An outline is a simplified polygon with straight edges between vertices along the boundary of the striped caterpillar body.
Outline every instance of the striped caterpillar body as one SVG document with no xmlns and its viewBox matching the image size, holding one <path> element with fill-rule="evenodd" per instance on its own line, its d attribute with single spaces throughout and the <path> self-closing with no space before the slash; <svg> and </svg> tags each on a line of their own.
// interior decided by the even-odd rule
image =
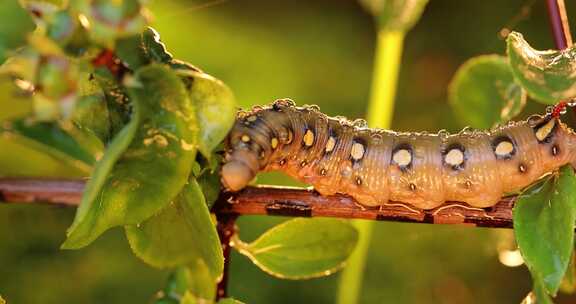
<svg viewBox="0 0 576 304">
<path fill-rule="evenodd" d="M 486 131 L 465 130 L 453 135 L 441 130 L 438 134 L 416 133 L 405 133 L 367 127 L 364 121 L 350 121 L 340 117 L 328 117 L 315 106 L 296 107 L 292 101 L 283 98 L 269 106 L 255 107 L 250 111 L 239 112 L 235 125 L 226 140 L 226 153 L 221 175 L 223 184 L 228 190 L 237 191 L 246 186 L 259 171 L 280 170 L 291 176 L 311 185 L 322 195 L 341 193 L 350 195 L 363 205 L 373 206 L 385 204 L 389 201 L 405 202 L 422 209 L 432 209 L 448 201 L 461 201 L 475 207 L 488 207 L 497 203 L 503 195 L 518 191 L 565 164 L 576 163 L 576 134 L 556 117 L 551 115 L 533 116 L 525 121 L 515 122 Z"/>
</svg>

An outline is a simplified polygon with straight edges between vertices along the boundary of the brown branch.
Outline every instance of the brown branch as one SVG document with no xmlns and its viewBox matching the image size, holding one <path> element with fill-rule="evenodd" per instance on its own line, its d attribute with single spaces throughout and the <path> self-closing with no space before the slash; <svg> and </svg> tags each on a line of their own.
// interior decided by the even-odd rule
<svg viewBox="0 0 576 304">
<path fill-rule="evenodd" d="M 216 301 L 227 297 L 227 287 L 229 279 L 229 266 L 231 262 L 231 246 L 230 242 L 232 237 L 236 232 L 236 227 L 235 222 L 238 215 L 230 214 L 217 214 L 217 228 L 220 241 L 223 252 L 224 260 L 224 268 L 222 277 L 217 285 Z"/>
<path fill-rule="evenodd" d="M 445 224 L 465 224 L 481 227 L 512 228 L 512 210 L 514 203 L 514 197 L 504 199 L 493 207 L 483 209 L 475 208 L 463 203 L 447 203 L 435 209 L 429 210 L 421 210 L 405 204 L 392 202 L 381 207 L 366 208 L 358 204 L 350 197 L 344 195 L 322 196 L 313 190 L 279 187 L 249 187 L 238 193 L 223 192 L 212 210 L 219 216 L 250 215 L 274 215 L 298 217 L 332 217 L 422 223 Z M 7 203 L 45 203 L 71 205 L 77 205 L 80 200 L 84 181 L 60 180 L 6 179 L 0 179 L 0 193 Z"/>
</svg>

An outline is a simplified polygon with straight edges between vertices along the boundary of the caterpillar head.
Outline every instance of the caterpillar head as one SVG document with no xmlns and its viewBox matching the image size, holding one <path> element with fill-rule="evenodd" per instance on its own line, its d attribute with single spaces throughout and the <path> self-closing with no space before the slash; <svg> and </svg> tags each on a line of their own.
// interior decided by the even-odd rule
<svg viewBox="0 0 576 304">
<path fill-rule="evenodd" d="M 242 111 L 238 113 L 236 121 L 225 142 L 226 148 L 226 153 L 223 165 L 221 171 L 221 181 L 225 188 L 232 191 L 238 191 L 245 187 L 265 165 L 273 149 L 273 142 L 271 136 L 274 132 L 272 128 L 278 117 L 273 107 L 269 106 L 262 107 L 258 106 L 249 111 Z"/>
</svg>

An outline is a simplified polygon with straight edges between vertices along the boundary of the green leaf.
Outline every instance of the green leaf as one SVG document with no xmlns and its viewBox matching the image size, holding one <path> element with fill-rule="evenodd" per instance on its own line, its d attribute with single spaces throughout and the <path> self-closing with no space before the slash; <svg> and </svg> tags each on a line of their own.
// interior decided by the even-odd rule
<svg viewBox="0 0 576 304">
<path fill-rule="evenodd" d="M 223 267 L 223 258 L 218 235 L 205 202 L 201 188 L 195 180 L 191 179 L 174 201 L 159 212 L 140 224 L 126 226 L 126 235 L 134 253 L 148 264 L 161 268 L 173 267 L 188 264 L 198 260 L 205 261 L 213 280 L 212 285 L 216 284 L 216 279 L 222 275 Z"/>
<path fill-rule="evenodd" d="M 4 26 L 0 26 L 0 64 L 4 62 L 6 58 L 10 55 L 10 52 L 16 48 L 25 45 L 27 35 L 34 30 L 35 26 L 28 12 L 20 5 L 18 0 L 4 0 L 0 2 L 0 19 Z"/>
<path fill-rule="evenodd" d="M 554 296 L 557 292 L 572 255 L 574 244 L 574 224 L 576 220 L 576 177 L 572 168 L 568 165 L 561 168 L 559 172 L 554 174 L 542 182 L 531 187 L 520 195 L 514 209 L 514 229 L 518 245 L 524 259 L 535 281 L 541 283 L 543 287 L 549 294 Z"/>
<path fill-rule="evenodd" d="M 197 178 L 197 180 L 204 194 L 204 196 L 209 210 L 219 197 L 221 189 L 220 165 L 222 161 L 222 155 L 214 154 L 212 158 L 208 160 L 198 157 L 193 167 L 197 167 L 199 172 L 193 172 Z M 197 162 L 200 161 L 200 164 Z"/>
<path fill-rule="evenodd" d="M 95 136 L 100 139 L 101 142 L 106 143 L 111 135 L 111 129 L 108 110 L 107 103 L 103 95 L 94 94 L 80 97 L 76 105 L 72 114 L 71 119 L 78 128 L 91 133 Z"/>
<path fill-rule="evenodd" d="M 139 224 L 168 205 L 179 192 L 187 181 L 196 152 L 197 130 L 193 107 L 179 78 L 166 67 L 159 65 L 151 65 L 139 70 L 135 75 L 136 81 L 142 86 L 129 88 L 129 95 L 134 108 L 134 114 L 132 120 L 113 140 L 103 158 L 97 165 L 96 170 L 88 184 L 73 223 L 68 232 L 68 237 L 62 247 L 66 249 L 73 249 L 86 246 L 109 228 L 120 225 Z"/>
<path fill-rule="evenodd" d="M 485 55 L 472 58 L 459 67 L 449 86 L 449 100 L 457 115 L 465 124 L 478 128 L 490 128 L 496 124 L 508 121 L 521 112 L 526 103 L 526 93 L 515 81 L 507 61 L 506 57 L 497 55 Z"/>
<path fill-rule="evenodd" d="M 539 51 L 534 49 L 526 42 L 521 34 L 513 31 L 507 38 L 507 52 L 511 68 L 515 78 L 524 88 L 530 96 L 543 103 L 548 104 L 554 104 L 561 100 L 576 97 L 576 52 L 576 46 L 572 46 L 564 50 L 553 50 Z"/>
<path fill-rule="evenodd" d="M 359 0 L 362 5 L 373 15 L 375 16 L 381 29 L 392 31 L 398 31 L 407 32 L 418 22 L 429 0 Z"/>
<path fill-rule="evenodd" d="M 205 73 L 189 70 L 178 70 L 178 74 L 184 78 L 192 103 L 197 107 L 197 118 L 200 129 L 199 150 L 206 158 L 210 158 L 212 152 L 225 137 L 232 126 L 234 122 L 236 114 L 236 106 L 234 97 L 232 91 L 222 82 Z"/>
<path fill-rule="evenodd" d="M 248 257 L 259 267 L 266 272 L 276 277 L 290 279 L 305 279 L 330 275 L 344 266 L 346 260 L 352 252 L 358 240 L 358 234 L 354 227 L 346 221 L 327 218 L 296 218 L 285 222 L 267 231 L 252 243 L 248 244 L 235 240 L 233 244 L 240 252 Z"/>
<path fill-rule="evenodd" d="M 167 50 L 165 45 L 161 42 L 159 33 L 151 27 L 147 27 L 143 33 L 122 39 L 117 42 L 116 54 L 122 61 L 126 63 L 129 68 L 134 70 L 152 62 L 170 64 L 174 58 L 172 56 Z"/>
<path fill-rule="evenodd" d="M 91 153 L 86 149 L 57 123 L 49 122 L 39 122 L 27 119 L 16 120 L 4 122 L 0 128 L 0 134 L 7 137 L 17 143 L 49 155 L 54 158 L 74 166 L 86 173 L 90 172 L 91 167 L 95 161 L 95 155 Z"/>
</svg>

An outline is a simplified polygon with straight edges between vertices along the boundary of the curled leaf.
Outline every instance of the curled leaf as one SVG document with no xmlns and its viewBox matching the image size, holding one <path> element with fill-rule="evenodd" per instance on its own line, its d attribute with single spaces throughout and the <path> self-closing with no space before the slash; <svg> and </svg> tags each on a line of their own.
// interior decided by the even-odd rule
<svg viewBox="0 0 576 304">
<path fill-rule="evenodd" d="M 517 80 L 524 88 L 530 96 L 543 103 L 548 104 L 554 104 L 561 100 L 576 97 L 576 47 L 572 46 L 564 50 L 553 50 L 539 51 L 534 49 L 526 42 L 521 34 L 516 32 L 511 32 L 507 38 L 507 51 L 511 68 L 514 76 Z"/>
<path fill-rule="evenodd" d="M 167 206 L 179 192 L 187 181 L 196 152 L 197 128 L 193 108 L 180 79 L 166 67 L 161 65 L 151 65 L 139 70 L 135 75 L 140 87 L 129 88 L 129 95 L 134 108 L 134 113 L 131 121 L 113 140 L 102 160 L 98 164 L 91 180 L 89 181 L 74 221 L 68 232 L 68 237 L 62 247 L 68 249 L 80 248 L 89 244 L 106 230 L 114 226 L 136 224 L 140 223 Z"/>
<path fill-rule="evenodd" d="M 232 245 L 249 258 L 259 267 L 266 272 L 279 278 L 292 279 L 303 279 L 326 276 L 331 274 L 343 267 L 347 259 L 352 252 L 358 240 L 358 234 L 355 228 L 349 223 L 342 220 L 326 218 L 314 218 L 310 219 L 296 218 L 285 222 L 267 231 L 252 243 L 248 244 L 235 240 Z"/>
</svg>

